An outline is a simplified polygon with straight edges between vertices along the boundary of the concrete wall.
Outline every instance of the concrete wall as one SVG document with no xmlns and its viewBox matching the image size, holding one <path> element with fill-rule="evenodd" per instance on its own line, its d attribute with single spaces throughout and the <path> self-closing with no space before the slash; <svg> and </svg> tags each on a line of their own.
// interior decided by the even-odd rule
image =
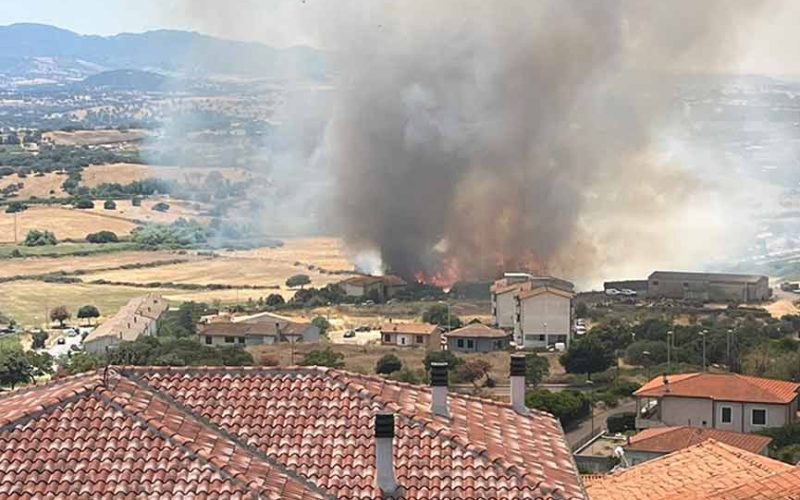
<svg viewBox="0 0 800 500">
<path fill-rule="evenodd" d="M 365 295 L 365 289 L 361 286 L 357 286 L 345 283 L 341 285 L 343 290 L 346 295 L 351 296 L 360 297 Z"/>
<path fill-rule="evenodd" d="M 108 336 L 103 336 L 87 342 L 83 344 L 85 352 L 96 355 L 101 355 L 106 353 L 106 347 L 116 345 L 118 345 L 120 341 L 118 337 Z"/>
<path fill-rule="evenodd" d="M 440 333 L 436 332 L 429 335 L 420 335 L 406 334 L 391 332 L 381 332 L 381 344 L 402 347 L 421 347 L 430 350 L 438 350 L 441 348 L 440 344 L 441 338 Z M 422 337 L 422 343 L 418 342 L 418 337 Z"/>
<path fill-rule="evenodd" d="M 519 301 L 520 320 L 515 330 L 515 337 L 523 342 L 525 347 L 531 348 L 542 347 L 553 344 L 558 340 L 558 336 L 564 336 L 563 340 L 568 345 L 571 338 L 571 299 L 551 293 L 543 293 Z M 543 341 L 538 337 L 542 335 L 546 336 Z"/>
<path fill-rule="evenodd" d="M 496 350 L 502 350 L 508 347 L 508 340 L 506 339 L 469 338 L 448 338 L 447 345 L 449 351 L 458 352 L 490 352 Z M 462 340 L 462 347 L 459 347 L 459 340 Z"/>
<path fill-rule="evenodd" d="M 670 397 L 663 397 L 661 400 L 661 421 L 668 426 L 713 427 L 713 402 L 709 399 L 692 398 Z"/>
<path fill-rule="evenodd" d="M 497 326 L 501 328 L 513 328 L 515 323 L 516 308 L 515 291 L 508 291 L 501 294 L 494 294 L 495 300 L 495 306 L 496 316 L 494 321 Z"/>
<path fill-rule="evenodd" d="M 248 336 L 244 337 L 230 336 L 234 340 L 232 343 L 226 342 L 226 336 L 210 336 L 200 335 L 200 341 L 202 345 L 211 346 L 250 346 L 266 344 L 270 345 L 275 343 L 275 337 L 271 336 Z M 207 343 L 207 338 L 211 338 L 211 344 Z M 244 339 L 244 344 L 239 340 L 242 338 Z"/>
<path fill-rule="evenodd" d="M 637 465 L 653 459 L 664 455 L 664 453 L 649 452 L 643 451 L 625 450 L 625 456 L 631 466 Z"/>
<path fill-rule="evenodd" d="M 664 397 L 661 401 L 661 421 L 668 426 L 674 426 L 687 425 L 697 427 L 706 427 L 737 432 L 753 433 L 768 427 L 778 427 L 790 423 L 795 419 L 797 402 L 787 405 L 714 401 L 708 399 L 694 398 Z M 757 426 L 752 424 L 752 409 L 767 409 L 767 421 L 766 426 Z M 722 423 L 722 407 L 731 407 L 731 423 Z"/>
<path fill-rule="evenodd" d="M 738 301 L 745 302 L 766 300 L 770 295 L 768 280 L 765 278 L 759 279 L 755 284 L 742 281 L 726 281 L 722 279 L 707 280 L 700 278 L 666 278 L 662 277 L 657 279 L 649 279 L 648 284 L 648 296 L 653 297 L 710 301 Z"/>
</svg>

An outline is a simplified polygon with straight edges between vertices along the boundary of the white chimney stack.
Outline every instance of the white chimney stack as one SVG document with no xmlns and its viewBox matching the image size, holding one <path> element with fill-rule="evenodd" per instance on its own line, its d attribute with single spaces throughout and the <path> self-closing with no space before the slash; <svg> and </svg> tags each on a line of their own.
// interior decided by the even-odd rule
<svg viewBox="0 0 800 500">
<path fill-rule="evenodd" d="M 513 409 L 518 413 L 522 415 L 528 415 L 529 412 L 525 404 L 525 382 L 526 362 L 525 355 L 510 355 L 510 396 Z"/>
<path fill-rule="evenodd" d="M 448 364 L 445 362 L 433 362 L 431 365 L 430 375 L 431 397 L 431 412 L 436 415 L 449 418 L 447 398 L 448 390 Z"/>
<path fill-rule="evenodd" d="M 375 427 L 375 455 L 376 479 L 375 483 L 383 495 L 391 495 L 399 488 L 396 479 L 393 458 L 394 414 L 390 413 L 379 413 L 375 415 L 374 425 Z"/>
</svg>

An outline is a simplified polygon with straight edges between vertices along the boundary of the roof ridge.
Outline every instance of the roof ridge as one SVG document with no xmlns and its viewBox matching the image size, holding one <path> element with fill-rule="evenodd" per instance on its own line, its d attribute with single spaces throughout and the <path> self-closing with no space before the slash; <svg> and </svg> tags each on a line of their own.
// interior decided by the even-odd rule
<svg viewBox="0 0 800 500">
<path fill-rule="evenodd" d="M 695 446 L 705 446 L 712 444 L 720 447 L 729 453 L 733 454 L 739 458 L 760 469 L 770 473 L 774 473 L 779 472 L 765 466 L 764 462 L 760 459 L 762 456 L 753 453 L 716 440 L 712 438 L 709 438 Z M 775 460 L 778 463 L 786 465 L 788 467 L 792 467 L 791 465 Z M 770 457 L 762 457 L 766 459 Z"/>
<path fill-rule="evenodd" d="M 119 375 L 143 390 L 153 394 L 172 406 L 178 411 L 190 417 L 204 427 L 221 437 L 244 449 L 249 453 L 285 476 L 301 484 L 308 489 L 326 498 L 333 498 L 330 494 L 299 474 L 277 462 L 266 454 L 251 447 L 203 416 L 197 414 L 168 394 L 149 385 L 137 375 L 123 369 Z M 225 368 L 261 368 L 259 367 L 221 367 Z M 178 367 L 191 369 L 196 367 Z"/>
<path fill-rule="evenodd" d="M 361 395 L 365 392 L 370 400 L 394 411 L 407 420 L 426 429 L 434 435 L 461 447 L 466 451 L 482 458 L 498 470 L 506 473 L 507 477 L 513 477 L 525 483 L 534 490 L 541 490 L 551 495 L 562 489 L 558 486 L 546 483 L 542 480 L 531 478 L 524 469 L 517 464 L 510 463 L 501 455 L 491 453 L 487 447 L 475 444 L 463 437 L 453 432 L 445 425 L 426 415 L 415 413 L 409 416 L 401 406 L 392 401 L 374 400 L 379 399 L 364 387 L 356 390 L 353 386 L 353 382 L 342 380 L 342 377 L 347 377 L 350 372 L 336 369 L 328 369 L 332 379 L 343 385 L 346 390 L 353 390 L 357 395 Z M 356 374 L 354 378 L 361 377 L 373 380 L 382 384 L 406 386 L 418 390 L 419 386 L 402 382 L 390 381 L 378 376 Z M 495 403 L 493 400 L 479 400 L 483 402 Z"/>
</svg>

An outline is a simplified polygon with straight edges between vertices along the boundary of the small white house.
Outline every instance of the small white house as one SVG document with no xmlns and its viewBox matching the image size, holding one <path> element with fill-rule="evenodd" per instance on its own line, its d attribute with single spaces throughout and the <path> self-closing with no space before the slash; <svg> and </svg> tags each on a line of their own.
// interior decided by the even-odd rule
<svg viewBox="0 0 800 500">
<path fill-rule="evenodd" d="M 538 348 L 554 346 L 561 343 L 568 348 L 572 334 L 572 293 L 558 288 L 544 286 L 520 292 L 516 297 L 516 315 L 514 329 L 514 336 L 518 346 L 523 346 L 527 348 Z"/>
</svg>

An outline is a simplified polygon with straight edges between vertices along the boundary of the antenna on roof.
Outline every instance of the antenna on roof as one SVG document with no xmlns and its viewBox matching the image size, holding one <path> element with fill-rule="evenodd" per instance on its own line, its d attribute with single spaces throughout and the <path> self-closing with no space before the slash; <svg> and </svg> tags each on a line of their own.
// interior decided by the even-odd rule
<svg viewBox="0 0 800 500">
<path fill-rule="evenodd" d="M 111 352 L 117 350 L 118 345 L 105 345 L 106 358 L 106 362 L 103 371 L 103 382 L 102 380 L 103 386 L 107 387 L 108 375 L 111 363 Z"/>
</svg>

